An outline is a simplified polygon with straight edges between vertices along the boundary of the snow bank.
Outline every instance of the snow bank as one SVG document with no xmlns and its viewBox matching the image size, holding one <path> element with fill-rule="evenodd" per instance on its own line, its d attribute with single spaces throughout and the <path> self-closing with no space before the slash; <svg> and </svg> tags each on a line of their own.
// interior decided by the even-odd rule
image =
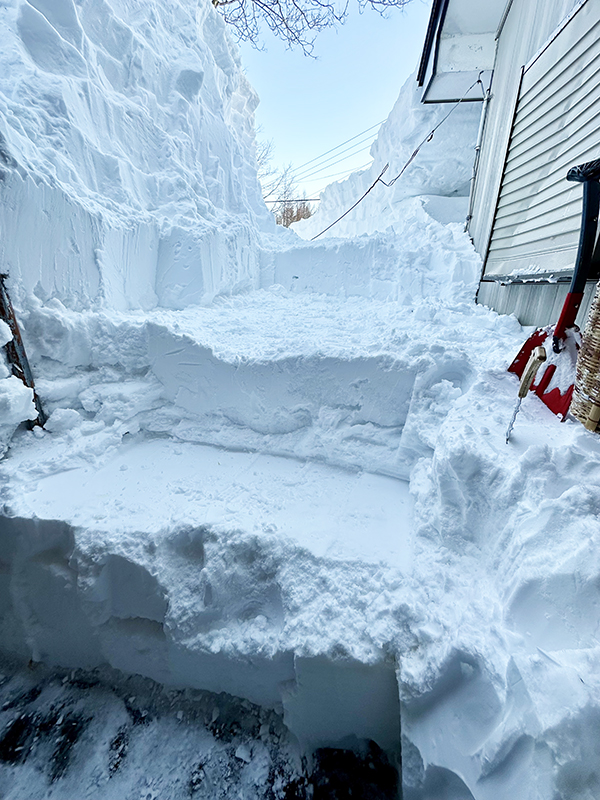
<svg viewBox="0 0 600 800">
<path fill-rule="evenodd" d="M 505 368 L 525 336 L 517 322 L 472 303 L 480 265 L 459 223 L 447 221 L 466 195 L 478 107 L 462 106 L 421 153 L 409 174 L 384 196 L 373 193 L 341 233 L 362 235 L 308 245 L 289 232 L 271 233 L 252 167 L 252 95 L 220 21 L 206 4 L 9 2 L 0 7 L 5 50 L 0 76 L 4 164 L 1 245 L 40 396 L 50 417 L 45 430 L 19 428 L 0 467 L 0 639 L 2 650 L 24 663 L 136 673 L 170 686 L 225 692 L 276 710 L 305 749 L 370 739 L 401 760 L 405 799 L 587 800 L 598 795 L 600 575 L 598 513 L 600 446 L 596 437 L 571 421 L 561 423 L 532 396 L 525 399 L 509 446 L 504 436 L 516 397 L 516 380 Z M 395 149 L 399 165 L 446 109 L 420 108 L 407 87 L 374 148 L 379 165 Z M 1 364 L 0 387 L 10 399 L 0 424 L 11 430 L 33 407 Z M 363 174 L 329 191 L 335 214 L 372 178 Z M 240 762 L 251 763 L 246 741 L 236 744 Z"/>
<path fill-rule="evenodd" d="M 453 406 L 438 436 L 433 460 L 421 462 L 410 483 L 417 492 L 416 513 L 425 523 L 419 535 L 431 557 L 439 560 L 439 580 L 430 583 L 429 627 L 438 643 L 428 647 L 429 659 L 423 659 L 417 649 L 403 659 L 403 733 L 419 751 L 407 746 L 404 752 L 412 754 L 414 775 L 405 777 L 416 797 L 441 786 L 452 796 L 483 798 L 588 798 L 598 794 L 597 762 L 599 682 L 596 669 L 598 650 L 600 564 L 596 554 L 600 532 L 597 526 L 599 443 L 574 421 L 562 424 L 533 397 L 527 399 L 509 447 L 501 436 L 514 397 L 515 385 L 502 371 L 485 373 Z M 452 619 L 452 633 L 438 638 L 443 618 Z M 464 784 L 460 794 L 456 774 Z M 460 621 L 454 614 L 461 605 Z"/>
<path fill-rule="evenodd" d="M 414 592 L 412 502 L 405 482 L 418 458 L 431 453 L 440 419 L 474 379 L 474 365 L 487 362 L 487 348 L 474 344 L 473 331 L 492 326 L 496 341 L 510 340 L 516 325 L 479 308 L 474 316 L 427 299 L 410 308 L 401 303 L 295 294 L 277 288 L 222 300 L 209 308 L 135 315 L 66 310 L 58 301 L 40 306 L 24 318 L 33 362 L 38 366 L 38 386 L 50 415 L 47 432 L 24 432 L 14 440 L 11 455 L 0 470 L 5 504 L 1 521 L 6 563 L 3 642 L 10 652 L 47 663 L 91 668 L 104 663 L 172 685 L 224 691 L 282 709 L 287 723 L 307 748 L 344 741 L 350 736 L 371 739 L 390 752 L 399 750 L 397 665 L 403 649 L 394 644 L 389 602 L 404 603 L 405 594 Z"/>
<path fill-rule="evenodd" d="M 223 21 L 208 2 L 123 2 L 119 0 L 6 1 L 0 7 L 0 158 L 3 202 L 0 206 L 0 259 L 17 301 L 33 290 L 43 299 L 57 298 L 73 308 L 101 304 L 117 308 L 150 308 L 158 303 L 179 308 L 236 288 L 256 286 L 258 266 L 257 231 L 272 229 L 272 220 L 261 199 L 254 159 L 253 109 L 258 101 L 241 71 L 237 51 L 226 34 Z"/>
<path fill-rule="evenodd" d="M 322 292 L 343 297 L 358 295 L 383 300 L 400 301 L 408 307 L 419 304 L 422 298 L 435 299 L 445 304 L 473 301 L 481 272 L 481 261 L 463 231 L 463 224 L 443 224 L 434 217 L 425 197 L 415 197 L 403 201 L 403 214 L 400 224 L 382 233 L 363 234 L 350 239 L 328 237 L 313 243 L 300 242 L 296 239 L 285 242 L 286 247 L 263 253 L 262 287 L 276 283 L 293 292 Z"/>
<path fill-rule="evenodd" d="M 314 597 L 309 619 L 304 615 L 307 584 L 336 581 L 339 590 L 351 595 L 354 581 L 373 585 L 390 543 L 400 570 L 410 563 L 409 535 L 405 525 L 411 514 L 407 494 L 398 494 L 394 480 L 282 460 L 167 442 L 140 442 L 111 458 L 100 471 L 83 468 L 42 479 L 33 493 L 10 504 L 19 515 L 1 520 L 4 551 L 12 578 L 3 584 L 15 599 L 3 611 L 3 647 L 20 655 L 33 648 L 33 660 L 56 665 L 94 667 L 107 663 L 129 674 L 139 673 L 169 686 L 201 688 L 241 696 L 267 707 L 283 705 L 291 728 L 309 745 L 340 740 L 351 734 L 374 740 L 392 752 L 398 745 L 398 697 L 393 664 L 380 665 L 372 644 L 349 643 L 339 666 L 327 657 L 351 619 L 332 616 L 328 632 L 311 629 L 310 616 L 330 616 L 324 598 Z M 315 694 L 308 680 L 336 682 L 345 677 L 320 724 L 313 709 Z M 329 504 L 334 496 L 342 509 L 335 526 L 330 525 Z M 374 539 L 365 559 L 362 537 L 367 529 Z M 305 694 L 292 690 L 297 678 Z"/>
<path fill-rule="evenodd" d="M 418 197 L 431 215 L 443 222 L 464 222 L 467 214 L 467 204 L 481 107 L 481 103 L 465 103 L 456 108 L 435 134 L 431 141 L 426 142 L 415 159 L 396 183 L 390 189 L 379 183 L 357 207 L 325 234 L 329 237 L 346 237 L 386 230 L 390 227 L 403 234 L 407 226 L 414 224 L 414 202 L 406 202 L 410 198 Z M 371 149 L 372 166 L 341 181 L 330 184 L 322 193 L 317 211 L 313 216 L 294 225 L 293 229 L 304 238 L 309 239 L 318 234 L 354 205 L 373 183 L 388 162 L 389 167 L 382 180 L 389 181 L 398 175 L 416 148 L 448 113 L 452 107 L 446 104 L 421 104 L 421 92 L 413 75 L 404 83 L 392 112 L 383 124 Z"/>
</svg>

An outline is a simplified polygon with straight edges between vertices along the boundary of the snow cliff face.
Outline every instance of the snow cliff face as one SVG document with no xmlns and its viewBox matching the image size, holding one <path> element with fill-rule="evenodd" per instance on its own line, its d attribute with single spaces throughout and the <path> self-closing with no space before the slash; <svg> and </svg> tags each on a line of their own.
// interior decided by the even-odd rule
<svg viewBox="0 0 600 800">
<path fill-rule="evenodd" d="M 237 52 L 225 32 L 223 22 L 207 2 L 123 2 L 119 0 L 9 0 L 0 6 L 0 36 L 4 45 L 0 81 L 0 258 L 16 292 L 22 296 L 34 290 L 44 300 L 54 297 L 74 308 L 100 304 L 116 308 L 148 308 L 158 304 L 177 307 L 206 300 L 220 291 L 257 285 L 257 230 L 270 228 L 272 221 L 261 199 L 253 158 L 253 110 L 258 100 L 241 72 Z"/>
</svg>

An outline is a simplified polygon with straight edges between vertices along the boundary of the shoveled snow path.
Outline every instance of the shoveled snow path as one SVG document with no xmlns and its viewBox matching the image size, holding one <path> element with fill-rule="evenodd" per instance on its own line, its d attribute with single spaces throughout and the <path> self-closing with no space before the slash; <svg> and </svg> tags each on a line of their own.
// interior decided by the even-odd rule
<svg viewBox="0 0 600 800">
<path fill-rule="evenodd" d="M 411 564 L 411 502 L 407 483 L 391 478 L 341 469 L 315 463 L 251 453 L 231 452 L 211 447 L 163 440 L 127 444 L 119 449 L 108 462 L 97 469 L 90 466 L 59 473 L 40 480 L 34 490 L 27 493 L 16 509 L 21 516 L 64 520 L 75 526 L 84 526 L 93 521 L 94 526 L 126 533 L 141 531 L 148 535 L 186 524 L 214 526 L 292 539 L 318 557 L 379 561 L 405 569 Z"/>
</svg>

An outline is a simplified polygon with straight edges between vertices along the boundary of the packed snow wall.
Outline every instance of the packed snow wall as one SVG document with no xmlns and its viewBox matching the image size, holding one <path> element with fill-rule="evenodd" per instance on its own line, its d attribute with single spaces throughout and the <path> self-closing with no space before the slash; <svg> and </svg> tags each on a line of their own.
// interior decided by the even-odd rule
<svg viewBox="0 0 600 800">
<path fill-rule="evenodd" d="M 0 218 L 0 268 L 10 274 L 10 285 L 17 299 L 33 291 L 42 299 L 56 298 L 76 309 L 100 303 L 113 308 L 148 308 L 158 304 L 177 307 L 208 300 L 219 292 L 256 286 L 258 277 L 257 231 L 271 229 L 273 222 L 262 201 L 255 170 L 253 112 L 258 100 L 240 69 L 239 58 L 222 21 L 209 2 L 125 2 L 121 0 L 9 0 L 0 6 Z"/>
</svg>

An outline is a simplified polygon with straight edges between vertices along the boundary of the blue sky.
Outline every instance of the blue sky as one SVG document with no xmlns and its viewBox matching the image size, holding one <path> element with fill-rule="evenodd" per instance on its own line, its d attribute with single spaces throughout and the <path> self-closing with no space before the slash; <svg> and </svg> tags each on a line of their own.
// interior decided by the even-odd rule
<svg viewBox="0 0 600 800">
<path fill-rule="evenodd" d="M 317 39 L 314 59 L 289 50 L 266 31 L 264 35 L 265 50 L 259 51 L 244 43 L 241 48 L 245 72 L 261 99 L 256 115 L 257 125 L 261 126 L 260 138 L 274 140 L 274 165 L 281 166 L 291 163 L 298 167 L 385 119 L 391 110 L 403 83 L 416 67 L 424 39 L 430 4 L 429 0 L 412 0 L 404 10 L 390 9 L 385 18 L 369 8 L 360 15 L 356 3 L 351 5 L 348 21 L 340 29 L 323 31 Z M 369 162 L 368 143 L 377 132 L 376 128 L 346 146 L 353 148 L 337 157 L 351 155 L 354 150 L 362 150 L 346 160 L 326 165 L 319 161 L 301 171 L 306 175 L 306 180 L 299 180 L 300 190 L 306 190 L 308 196 L 318 196 L 318 191 L 333 180 L 342 179 L 349 172 Z M 309 178 L 310 172 L 322 167 L 322 172 Z"/>
</svg>

